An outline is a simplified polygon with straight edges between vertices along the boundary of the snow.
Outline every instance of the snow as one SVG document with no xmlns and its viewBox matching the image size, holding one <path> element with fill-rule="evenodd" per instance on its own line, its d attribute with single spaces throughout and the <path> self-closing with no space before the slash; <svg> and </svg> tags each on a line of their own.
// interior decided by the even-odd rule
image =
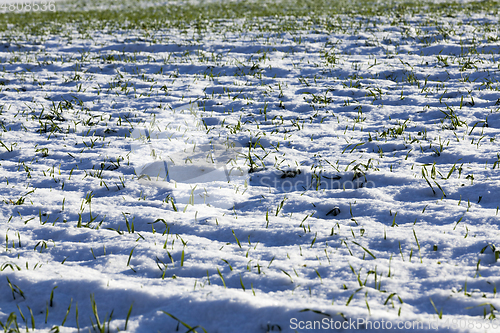
<svg viewBox="0 0 500 333">
<path fill-rule="evenodd" d="M 496 286 L 500 284 L 498 211 L 500 187 L 498 147 L 500 120 L 498 16 L 486 13 L 440 17 L 424 14 L 406 18 L 343 16 L 326 19 L 327 25 L 296 18 L 296 30 L 280 32 L 280 18 L 223 20 L 199 33 L 195 29 L 125 30 L 114 33 L 94 31 L 89 39 L 69 28 L 70 34 L 35 36 L 19 33 L 13 41 L 5 31 L 0 46 L 1 174 L 0 235 L 5 241 L 0 260 L 0 320 L 5 326 L 14 312 L 21 327 L 43 333 L 57 326 L 60 332 L 88 331 L 99 326 L 114 331 L 153 332 L 187 331 L 194 326 L 198 332 L 316 332 L 332 330 L 375 332 L 389 328 L 423 332 L 496 332 L 499 324 Z"/>
</svg>

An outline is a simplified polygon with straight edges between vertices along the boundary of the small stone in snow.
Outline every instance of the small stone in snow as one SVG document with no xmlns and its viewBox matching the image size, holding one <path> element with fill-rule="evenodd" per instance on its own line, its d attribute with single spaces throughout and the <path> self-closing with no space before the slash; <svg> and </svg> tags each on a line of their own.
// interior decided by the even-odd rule
<svg viewBox="0 0 500 333">
<path fill-rule="evenodd" d="M 329 211 L 326 215 L 328 216 L 329 215 L 338 216 L 336 215 L 340 214 L 340 210 L 339 207 L 334 207 L 333 209 Z"/>
</svg>

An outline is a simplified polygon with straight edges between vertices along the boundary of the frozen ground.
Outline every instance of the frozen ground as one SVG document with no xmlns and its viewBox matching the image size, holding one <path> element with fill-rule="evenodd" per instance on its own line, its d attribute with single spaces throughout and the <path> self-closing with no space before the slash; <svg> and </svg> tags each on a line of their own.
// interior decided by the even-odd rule
<svg viewBox="0 0 500 333">
<path fill-rule="evenodd" d="M 498 332 L 499 238 L 500 45 L 497 3 L 487 9 L 443 15 L 423 10 L 421 14 L 368 16 L 353 14 L 310 18 L 270 17 L 172 24 L 165 28 L 81 31 L 75 22 L 57 31 L 16 29 L 14 23 L 3 33 L 0 44 L 0 236 L 4 242 L 0 259 L 0 320 L 5 330 L 73 332 L 77 331 L 184 332 L 191 328 L 200 332 L 320 332 L 342 327 L 344 332 L 395 330 L 426 332 Z M 216 156 L 216 165 L 198 161 L 187 163 L 194 156 Z M 210 207 L 200 202 L 203 192 L 212 199 Z M 244 172 L 228 176 L 225 171 L 239 168 Z"/>
</svg>

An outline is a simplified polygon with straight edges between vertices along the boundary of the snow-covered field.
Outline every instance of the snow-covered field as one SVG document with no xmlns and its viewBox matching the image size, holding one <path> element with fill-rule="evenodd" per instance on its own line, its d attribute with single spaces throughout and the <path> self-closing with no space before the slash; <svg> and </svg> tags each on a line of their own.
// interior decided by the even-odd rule
<svg viewBox="0 0 500 333">
<path fill-rule="evenodd" d="M 173 332 L 314 332 L 333 331 L 498 332 L 500 269 L 499 199 L 500 195 L 500 46 L 498 2 L 488 0 L 479 4 L 379 3 L 385 9 L 371 15 L 364 2 L 339 14 L 323 3 L 324 15 L 296 15 L 298 6 L 286 1 L 279 5 L 262 2 L 263 12 L 283 14 L 262 17 L 255 2 L 244 10 L 235 1 L 221 7 L 220 19 L 184 21 L 166 17 L 166 24 L 132 22 L 122 29 L 111 23 L 92 30 L 89 22 L 69 22 L 76 5 L 59 3 L 66 10 L 33 20 L 29 14 L 8 13 L 10 19 L 1 23 L 0 60 L 0 234 L 3 243 L 0 258 L 0 325 L 5 331 L 66 332 L 86 331 Z M 189 2 L 190 10 L 213 16 L 217 4 L 199 5 Z M 124 12 L 134 5 L 93 1 L 92 6 L 111 6 Z M 160 6 L 176 13 L 175 6 L 164 1 Z M 58 24 L 41 19 L 59 14 Z M 238 18 L 225 19 L 233 9 Z M 132 20 L 119 14 L 113 20 Z M 152 11 L 159 4 L 150 3 L 147 10 Z"/>
</svg>

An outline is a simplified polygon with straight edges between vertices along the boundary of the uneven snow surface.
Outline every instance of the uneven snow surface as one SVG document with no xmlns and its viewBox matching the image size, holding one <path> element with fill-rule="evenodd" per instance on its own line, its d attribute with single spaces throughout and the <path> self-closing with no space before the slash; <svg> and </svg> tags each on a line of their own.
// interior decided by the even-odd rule
<svg viewBox="0 0 500 333">
<path fill-rule="evenodd" d="M 0 259 L 0 321 L 14 329 L 13 312 L 22 330 L 45 332 L 58 325 L 60 332 L 99 330 L 142 332 L 184 332 L 197 325 L 197 332 L 288 332 L 355 331 L 376 332 L 399 328 L 403 331 L 498 332 L 500 303 L 496 292 L 500 282 L 499 256 L 500 155 L 499 28 L 497 15 L 459 15 L 455 17 L 332 17 L 318 25 L 299 18 L 287 32 L 277 19 L 219 21 L 202 30 L 190 26 L 185 29 L 96 31 L 87 37 L 68 27 L 66 34 L 34 36 L 25 33 L 0 39 L 0 235 L 3 242 Z M 196 152 L 221 157 L 213 167 L 187 162 Z M 204 192 L 213 200 L 209 207 L 199 200 Z M 226 175 L 232 167 L 242 173 Z"/>
</svg>

